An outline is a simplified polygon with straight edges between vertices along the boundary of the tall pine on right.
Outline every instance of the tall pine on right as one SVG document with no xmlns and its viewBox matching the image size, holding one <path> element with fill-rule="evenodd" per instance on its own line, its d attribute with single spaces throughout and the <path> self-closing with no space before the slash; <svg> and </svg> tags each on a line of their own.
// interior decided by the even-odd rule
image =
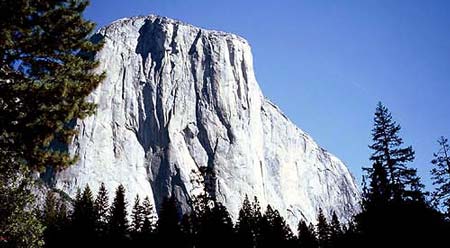
<svg viewBox="0 0 450 248">
<path fill-rule="evenodd" d="M 379 101 L 375 112 L 374 125 L 372 132 L 372 144 L 368 147 L 373 151 L 370 158 L 373 163 L 372 167 L 363 169 L 368 173 L 369 180 L 371 180 L 370 185 L 373 187 L 369 189 L 369 194 L 379 194 L 384 197 L 386 201 L 395 201 L 410 200 L 419 201 L 424 200 L 422 192 L 423 187 L 417 175 L 417 170 L 407 166 L 407 163 L 412 162 L 415 158 L 413 150 L 411 146 L 403 146 L 403 140 L 399 135 L 401 128 L 392 118 L 390 111 Z M 372 188 L 383 185 L 384 188 Z M 374 183 L 373 180 L 380 180 Z"/>
</svg>

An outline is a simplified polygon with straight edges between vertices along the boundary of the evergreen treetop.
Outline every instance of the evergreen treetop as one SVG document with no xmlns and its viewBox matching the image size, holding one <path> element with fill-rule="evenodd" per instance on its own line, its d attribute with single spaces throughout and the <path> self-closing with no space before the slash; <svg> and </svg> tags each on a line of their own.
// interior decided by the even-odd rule
<svg viewBox="0 0 450 248">
<path fill-rule="evenodd" d="M 246 195 L 243 202 L 241 209 L 240 208 L 238 219 L 236 225 L 237 238 L 242 247 L 254 247 L 256 244 L 260 226 L 259 226 L 262 216 L 260 210 L 259 202 L 255 196 L 255 202 L 251 203 L 247 195 Z"/>
<path fill-rule="evenodd" d="M 119 185 L 116 191 L 114 200 L 110 208 L 109 220 L 108 225 L 109 223 L 109 231 L 113 238 L 119 239 L 123 238 L 127 235 L 128 231 L 128 224 L 127 213 L 126 206 L 127 208 L 127 203 L 125 199 L 125 189 L 123 185 Z"/>
<path fill-rule="evenodd" d="M 101 183 L 101 187 L 100 185 L 94 204 L 96 217 L 96 227 L 97 231 L 101 232 L 105 232 L 108 220 L 109 208 L 109 202 L 108 193 L 104 184 L 105 183 Z"/>
<path fill-rule="evenodd" d="M 370 159 L 375 165 L 371 168 L 363 168 L 368 172 L 370 179 L 378 178 L 382 181 L 387 181 L 386 189 L 381 189 L 387 191 L 385 196 L 387 201 L 394 200 L 403 200 L 408 199 L 419 200 L 423 200 L 423 196 L 421 192 L 423 186 L 420 182 L 416 174 L 416 169 L 407 167 L 406 164 L 414 160 L 414 152 L 411 146 L 403 147 L 403 141 L 399 134 L 401 127 L 393 120 L 390 112 L 383 104 L 378 103 L 375 113 L 374 122 L 374 127 L 372 130 L 372 137 L 373 143 L 369 147 L 373 152 Z M 382 173 L 377 175 L 372 175 L 375 171 L 375 166 L 380 166 L 384 168 L 378 168 L 377 172 Z M 387 178 L 379 178 L 382 176 Z"/>
<path fill-rule="evenodd" d="M 140 202 L 140 200 L 139 195 L 136 195 L 132 211 L 132 228 L 133 232 L 137 233 L 141 232 L 144 220 L 144 209 Z"/>
<path fill-rule="evenodd" d="M 64 168 L 73 162 L 69 155 L 62 147 L 69 142 L 74 134 L 73 120 L 86 117 L 94 111 L 94 104 L 87 102 L 86 98 L 97 86 L 105 76 L 94 72 L 98 65 L 93 59 L 93 54 L 101 49 L 102 43 L 95 44 L 88 40 L 95 26 L 92 22 L 84 20 L 82 14 L 89 2 L 85 0 L 5 0 L 0 2 L 0 8 L 3 12 L 0 16 L 0 32 L 2 36 L 0 43 L 0 148 L 9 151 L 15 151 L 16 159 L 22 161 L 31 169 L 40 171 L 47 167 L 58 169 Z"/>
<path fill-rule="evenodd" d="M 277 246 L 282 247 L 287 247 L 288 243 L 293 239 L 293 235 L 290 229 L 287 225 L 285 221 L 281 216 L 278 211 L 273 209 L 269 204 L 260 222 L 259 233 L 258 238 L 258 247 L 273 247 Z"/>
<path fill-rule="evenodd" d="M 149 196 L 145 197 L 143 202 L 142 205 L 143 209 L 143 213 L 144 219 L 143 217 L 142 232 L 148 234 L 149 234 L 153 232 L 155 228 L 156 221 L 156 217 L 154 212 L 154 208 L 151 203 L 149 197 L 147 197 Z"/>
<path fill-rule="evenodd" d="M 314 225 L 310 224 L 309 226 L 305 221 L 301 220 L 299 223 L 298 228 L 298 243 L 300 248 L 317 248 L 318 246 L 318 242 L 316 234 Z"/>
<path fill-rule="evenodd" d="M 0 40 L 0 200 L 0 237 L 9 241 L 11 246 L 22 247 L 40 247 L 42 243 L 42 227 L 31 209 L 33 202 L 33 194 L 29 189 L 33 187 L 32 171 L 41 171 L 48 167 L 56 170 L 64 168 L 73 162 L 65 148 L 74 133 L 74 120 L 93 113 L 95 105 L 87 102 L 86 98 L 103 78 L 103 74 L 94 72 L 98 64 L 92 55 L 101 48 L 102 44 L 93 44 L 89 39 L 94 27 L 94 23 L 84 20 L 82 14 L 88 4 L 87 0 L 1 0 L 0 5 L 0 32 L 2 36 Z"/>
<path fill-rule="evenodd" d="M 322 209 L 320 207 L 317 219 L 317 232 L 319 248 L 326 248 L 330 247 L 330 241 L 331 229 L 329 224 L 324 214 Z"/>
</svg>

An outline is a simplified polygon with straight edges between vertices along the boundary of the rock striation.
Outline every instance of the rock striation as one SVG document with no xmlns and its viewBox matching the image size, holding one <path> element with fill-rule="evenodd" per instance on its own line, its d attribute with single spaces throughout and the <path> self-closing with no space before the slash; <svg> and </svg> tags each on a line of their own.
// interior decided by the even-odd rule
<svg viewBox="0 0 450 248">
<path fill-rule="evenodd" d="M 137 193 L 142 197 L 149 196 L 157 207 L 165 196 L 175 195 L 180 202 L 183 211 L 189 211 L 189 200 L 198 188 L 191 182 L 192 172 L 204 166 L 212 167 L 217 176 L 215 195 L 236 218 L 245 195 L 257 196 L 263 207 L 268 204 L 279 210 L 293 228 L 301 218 L 314 223 L 319 207 L 328 213 L 334 210 L 341 219 L 345 219 L 358 210 L 359 192 L 350 172 L 340 160 L 317 145 L 311 137 L 293 124 L 276 106 L 264 97 L 255 79 L 251 50 L 247 41 L 236 35 L 222 32 L 202 29 L 171 19 L 151 15 L 151 16 L 121 19 L 99 30 L 94 38 L 104 40 L 105 46 L 96 56 L 100 63 L 99 71 L 106 71 L 106 80 L 90 95 L 90 100 L 98 104 L 97 113 L 86 119 L 77 121 L 76 127 L 79 132 L 69 148 L 70 153 L 79 157 L 77 164 L 55 175 L 55 186 L 73 196 L 78 188 L 89 184 L 94 190 L 104 181 L 111 195 L 119 184 L 123 184 L 127 190 L 129 203 Z"/>
</svg>

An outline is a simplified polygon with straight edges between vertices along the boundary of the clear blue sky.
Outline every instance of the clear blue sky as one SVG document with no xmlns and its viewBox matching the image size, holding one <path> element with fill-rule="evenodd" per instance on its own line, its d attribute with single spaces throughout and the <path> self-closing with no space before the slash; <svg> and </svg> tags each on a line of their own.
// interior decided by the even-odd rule
<svg viewBox="0 0 450 248">
<path fill-rule="evenodd" d="M 362 175 L 361 167 L 368 165 L 370 134 L 374 109 L 378 101 L 382 101 L 392 112 L 394 117 L 402 126 L 402 135 L 406 144 L 412 145 L 416 152 L 416 159 L 412 166 L 417 167 L 425 183 L 430 187 L 429 170 L 433 152 L 437 149 L 436 139 L 442 135 L 450 137 L 450 1 L 375 0 L 371 1 L 354 0 L 324 1 L 279 0 L 275 1 L 239 0 L 216 1 L 206 0 L 91 0 L 91 5 L 86 12 L 86 17 L 103 26 L 119 18 L 139 15 L 156 14 L 181 20 L 205 28 L 227 31 L 241 35 L 249 41 L 253 49 L 256 77 L 265 95 L 278 105 L 298 126 L 310 134 L 319 144 L 339 157 L 346 163 L 359 181 Z"/>
</svg>

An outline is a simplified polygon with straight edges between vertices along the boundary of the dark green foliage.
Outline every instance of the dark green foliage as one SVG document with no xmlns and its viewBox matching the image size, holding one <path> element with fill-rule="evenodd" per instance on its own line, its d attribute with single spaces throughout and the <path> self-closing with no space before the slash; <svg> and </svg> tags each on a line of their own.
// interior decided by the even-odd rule
<svg viewBox="0 0 450 248">
<path fill-rule="evenodd" d="M 177 208 L 176 201 L 174 197 L 164 198 L 162 205 L 160 210 L 159 217 L 157 224 L 157 229 L 156 231 L 158 244 L 164 244 L 168 247 L 180 247 L 182 244 L 182 240 L 174 238 L 172 237 L 182 237 L 181 229 L 179 225 L 179 221 L 180 217 Z"/>
<path fill-rule="evenodd" d="M 161 206 L 156 228 L 153 207 L 147 197 L 142 203 L 137 195 L 133 207 L 131 229 L 128 228 L 124 186 L 119 186 L 113 203 L 108 213 L 108 199 L 106 190 L 103 183 L 94 203 L 88 186 L 83 193 L 78 192 L 75 200 L 71 221 L 67 219 L 66 207 L 57 202 L 53 194 L 49 194 L 43 213 L 43 220 L 47 227 L 46 234 L 47 247 L 59 247 L 56 236 L 72 238 L 69 246 L 74 244 L 78 247 L 86 245 L 93 229 L 100 243 L 89 243 L 96 247 L 146 247 L 150 244 L 154 247 L 178 247 L 182 248 L 229 247 L 255 248 L 276 247 L 321 248 L 384 247 L 415 247 L 419 244 L 423 244 L 427 247 L 439 247 L 446 242 L 450 224 L 444 220 L 443 215 L 426 203 L 419 179 L 413 170 L 405 166 L 413 159 L 412 148 L 400 148 L 402 142 L 397 133 L 401 129 L 393 120 L 386 108 L 379 104 L 375 120 L 373 153 L 371 158 L 374 166 L 365 169 L 366 172 L 362 205 L 362 211 L 356 215 L 352 221 L 342 224 L 335 212 L 331 212 L 331 221 L 327 220 L 326 216 L 320 208 L 316 226 L 300 221 L 298 228 L 298 238 L 294 237 L 278 211 L 269 206 L 263 216 L 256 196 L 251 203 L 246 195 L 234 229 L 231 218 L 226 208 L 215 199 L 214 187 L 216 178 L 213 170 L 202 169 L 193 182 L 194 187 L 201 187 L 201 191 L 191 202 L 192 212 L 184 214 L 181 220 L 176 198 L 165 198 Z M 433 162 L 437 166 L 433 171 L 434 178 L 440 184 L 449 182 L 438 177 L 446 176 L 448 165 L 448 146 L 446 140 L 440 139 L 441 150 L 435 155 Z M 65 228 L 71 235 L 58 232 L 71 222 L 72 229 Z M 103 225 L 109 228 L 98 228 Z M 40 244 L 35 242 L 34 248 Z M 40 240 L 35 237 L 30 240 Z"/>
<path fill-rule="evenodd" d="M 92 54 L 101 48 L 101 44 L 94 45 L 88 39 L 94 27 L 93 23 L 84 20 L 82 14 L 89 1 L 67 0 L 1 0 L 0 5 L 0 126 L 0 201 L 0 237 L 6 239 L 12 247 L 40 247 L 42 243 L 42 228 L 36 216 L 31 210 L 33 196 L 29 189 L 33 187 L 31 177 L 32 172 L 41 171 L 46 167 L 58 170 L 66 167 L 73 162 L 64 148 L 74 134 L 72 121 L 77 118 L 82 118 L 93 112 L 94 105 L 86 102 L 86 97 L 102 80 L 103 76 L 95 74 L 92 70 L 96 68 L 98 63 L 92 60 Z"/>
<path fill-rule="evenodd" d="M 204 194 L 208 197 L 206 198 L 212 201 L 216 201 L 216 183 L 217 179 L 216 174 L 213 168 L 211 167 L 200 167 L 199 170 L 202 180 L 199 182 L 203 185 L 204 189 Z"/>
<path fill-rule="evenodd" d="M 131 236 L 133 247 L 147 247 L 149 243 L 155 243 L 154 230 L 155 229 L 154 225 L 153 208 L 148 197 L 145 198 L 141 205 L 140 200 L 138 194 L 135 199 L 135 202 L 133 207 L 131 216 L 132 220 L 131 231 Z"/>
<path fill-rule="evenodd" d="M 273 210 L 269 204 L 261 220 L 259 228 L 258 243 L 258 247 L 264 248 L 277 247 L 292 247 L 293 234 L 277 210 Z"/>
<path fill-rule="evenodd" d="M 123 185 L 119 185 L 116 191 L 114 199 L 110 209 L 109 220 L 108 224 L 109 228 L 108 230 L 110 236 L 110 240 L 114 242 L 115 245 L 121 245 L 126 242 L 129 229 L 128 221 L 127 216 L 127 203 L 125 197 L 125 189 Z"/>
<path fill-rule="evenodd" d="M 141 232 L 146 236 L 150 235 L 154 233 L 155 229 L 156 216 L 154 216 L 154 209 L 148 197 L 146 197 L 143 202 L 142 204 L 143 212 L 143 221 L 142 225 Z"/>
<path fill-rule="evenodd" d="M 203 213 L 196 213 L 197 222 L 195 222 L 196 226 L 194 226 L 194 244 L 196 244 L 196 247 L 202 248 L 206 248 L 211 246 L 211 244 L 215 244 L 216 247 L 229 247 L 233 245 L 234 239 L 233 223 L 229 214 L 225 207 L 220 203 L 217 202 L 212 206 L 207 207 Z"/>
<path fill-rule="evenodd" d="M 31 175 L 30 169 L 19 160 L 15 159 L 20 155 L 18 152 L 7 150 L 0 145 L 0 232 L 0 236 L 8 242 L 8 247 L 41 247 L 43 244 L 43 236 L 44 228 L 38 217 L 35 214 L 32 207 L 35 202 L 31 189 L 35 186 L 34 182 L 31 178 L 23 175 Z"/>
<path fill-rule="evenodd" d="M 322 209 L 319 209 L 319 213 L 317 219 L 317 232 L 318 242 L 319 248 L 326 248 L 331 247 L 331 229 L 325 216 Z"/>
<path fill-rule="evenodd" d="M 372 168 L 365 168 L 368 175 L 364 178 L 363 197 L 364 202 L 363 206 L 366 207 L 383 205 L 390 201 L 391 194 L 389 188 L 389 184 L 387 176 L 387 172 L 380 162 L 375 162 Z M 366 183 L 366 179 L 370 179 L 370 184 L 368 188 Z"/>
<path fill-rule="evenodd" d="M 318 242 L 316 234 L 314 225 L 310 224 L 311 225 L 307 225 L 303 220 L 299 222 L 298 229 L 298 243 L 300 248 L 317 248 L 318 246 Z"/>
<path fill-rule="evenodd" d="M 42 222 L 45 226 L 44 237 L 45 247 L 59 247 L 63 246 L 67 243 L 67 239 L 69 234 L 69 219 L 66 204 L 62 200 L 58 200 L 55 192 L 49 191 L 47 195 L 42 217 Z"/>
<path fill-rule="evenodd" d="M 0 166 L 2 170 L 0 174 L 0 237 L 7 240 L 9 245 L 5 247 L 41 247 L 43 243 L 43 233 L 44 229 L 41 223 L 31 208 L 34 202 L 34 198 L 31 192 L 31 188 L 33 185 L 28 178 L 24 178 L 19 173 L 9 172 L 15 168 L 11 165 L 18 162 L 8 156 L 2 157 L 3 153 L 0 148 Z M 9 171 L 6 173 L 2 172 Z"/>
<path fill-rule="evenodd" d="M 82 194 L 79 190 L 77 193 L 76 199 L 75 199 L 73 212 L 71 217 L 72 221 L 72 228 L 71 232 L 78 235 L 72 235 L 71 243 L 79 245 L 86 245 L 88 244 L 87 240 L 93 240 L 96 235 L 96 216 L 92 192 L 88 186 L 86 186 Z M 85 239 L 80 239 L 79 236 L 87 237 Z"/>
<path fill-rule="evenodd" d="M 181 225 L 186 247 L 190 245 L 195 245 L 195 247 L 210 247 L 213 242 L 216 247 L 231 247 L 234 243 L 234 236 L 233 223 L 229 214 L 225 207 L 215 199 L 215 183 L 216 179 L 214 170 L 209 167 L 200 167 L 198 173 L 193 171 L 191 177 L 191 181 L 196 188 L 201 190 L 192 200 L 193 211 L 189 214 L 185 214 L 181 221 Z"/>
<path fill-rule="evenodd" d="M 357 246 L 363 242 L 360 242 L 361 238 L 361 234 L 357 229 L 355 221 L 351 221 L 346 224 L 342 226 L 343 233 L 342 234 L 341 242 L 338 247 L 349 248 L 354 247 L 356 248 L 360 246 Z"/>
<path fill-rule="evenodd" d="M 438 141 L 439 145 L 439 149 L 437 153 L 433 154 L 434 158 L 431 163 L 435 166 L 430 173 L 432 173 L 433 185 L 436 185 L 436 189 L 433 193 L 433 199 L 436 206 L 441 207 L 446 210 L 445 214 L 447 219 L 450 219 L 450 147 L 448 143 L 448 139 L 441 137 Z"/>
<path fill-rule="evenodd" d="M 239 213 L 238 219 L 236 225 L 236 235 L 237 241 L 241 247 L 255 247 L 257 243 L 257 238 L 259 234 L 260 228 L 259 230 L 259 225 L 262 219 L 261 210 L 259 203 L 256 196 L 253 203 L 250 202 L 247 195 L 246 195 L 241 209 Z"/>
<path fill-rule="evenodd" d="M 94 202 L 95 215 L 95 228 L 98 236 L 101 237 L 105 237 L 107 233 L 108 229 L 109 212 L 109 204 L 108 193 L 103 182 L 101 185 L 98 191 L 97 196 Z"/>
<path fill-rule="evenodd" d="M 46 197 L 45 205 L 44 207 L 42 219 L 42 223 L 46 226 L 46 228 L 44 232 L 44 240 L 47 248 L 48 247 L 57 247 L 58 244 L 59 246 L 59 242 L 55 240 L 53 240 L 57 238 L 58 234 L 57 219 L 58 213 L 56 196 L 53 192 L 49 191 Z"/>
<path fill-rule="evenodd" d="M 142 205 L 141 207 L 140 199 L 138 195 L 136 195 L 135 200 L 132 211 L 132 223 L 131 228 L 133 233 L 140 233 L 142 229 L 144 218 L 144 210 Z"/>
<path fill-rule="evenodd" d="M 344 247 L 343 244 L 343 230 L 340 222 L 335 212 L 333 212 L 332 215 L 332 217 L 330 225 L 330 241 L 332 245 L 332 247 Z"/>
<path fill-rule="evenodd" d="M 43 216 L 42 218 L 44 223 L 46 223 L 46 225 L 56 223 L 58 212 L 59 212 L 57 208 L 57 200 L 55 195 L 56 194 L 50 191 L 47 194 L 46 198 L 43 212 Z"/>
<path fill-rule="evenodd" d="M 43 220 L 47 227 L 46 234 L 47 247 L 78 247 L 82 246 L 103 247 L 167 247 L 193 248 L 216 247 L 220 248 L 239 247 L 263 248 L 268 247 L 285 247 L 312 248 L 325 247 L 329 248 L 374 247 L 412 247 L 421 242 L 426 241 L 430 248 L 442 243 L 449 224 L 444 222 L 439 213 L 422 202 L 414 201 L 397 202 L 393 201 L 379 207 L 366 210 L 356 216 L 356 222 L 350 222 L 343 226 L 334 212 L 329 223 L 321 209 L 319 211 L 316 229 L 312 224 L 308 225 L 302 220 L 298 225 L 298 238 L 294 237 L 278 211 L 268 206 L 265 214 L 261 215 L 258 201 L 250 202 L 247 196 L 244 201 L 238 223 L 234 229 L 230 215 L 224 206 L 217 202 L 207 207 L 204 212 L 185 214 L 180 221 L 176 199 L 166 197 L 161 208 L 156 230 L 154 228 L 153 208 L 148 197 L 141 204 L 137 196 L 133 209 L 131 230 L 125 229 L 113 229 L 113 225 L 127 227 L 124 194 L 124 187 L 118 186 L 114 203 L 111 207 L 111 213 L 108 223 L 107 238 L 102 238 L 97 229 L 97 239 L 89 239 L 89 225 L 84 225 L 85 229 L 66 228 L 70 222 L 67 216 L 65 205 L 57 201 L 54 194 L 49 194 L 46 205 L 43 211 Z M 88 223 L 91 211 L 86 210 L 92 207 L 92 196 L 87 186 L 83 193 L 79 191 L 74 202 L 74 209 L 72 221 L 73 226 L 81 222 Z"/>
<path fill-rule="evenodd" d="M 198 172 L 193 170 L 191 174 L 191 183 L 194 185 L 195 189 L 199 189 L 201 193 L 196 193 L 191 200 L 191 204 L 193 208 L 194 213 L 204 213 L 208 207 L 216 201 L 215 193 L 216 187 L 216 182 L 217 178 L 213 169 L 209 167 L 200 167 Z"/>
<path fill-rule="evenodd" d="M 83 19 L 82 14 L 89 2 L 84 0 L 2 0 L 0 4 L 1 13 L 0 18 L 0 32 L 2 36 L 0 44 L 0 148 L 9 151 L 15 151 L 16 159 L 24 163 L 33 170 L 41 171 L 46 167 L 57 169 L 64 168 L 73 162 L 67 152 L 57 147 L 61 147 L 69 142 L 74 133 L 71 123 L 74 119 L 86 117 L 94 111 L 94 104 L 86 102 L 86 97 L 94 90 L 104 77 L 93 72 L 99 63 L 92 60 L 93 54 L 101 48 L 102 44 L 94 44 L 88 39 L 94 28 L 94 24 Z"/>
</svg>

